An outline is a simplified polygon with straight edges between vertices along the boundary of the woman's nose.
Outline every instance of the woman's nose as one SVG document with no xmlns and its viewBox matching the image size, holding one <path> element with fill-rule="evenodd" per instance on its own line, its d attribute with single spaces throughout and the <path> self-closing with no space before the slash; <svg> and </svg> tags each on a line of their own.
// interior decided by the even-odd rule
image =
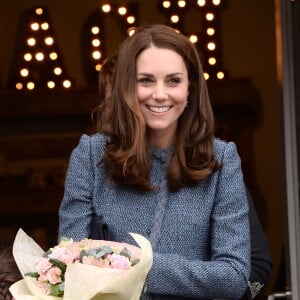
<svg viewBox="0 0 300 300">
<path fill-rule="evenodd" d="M 154 90 L 152 95 L 153 99 L 158 100 L 164 100 L 168 99 L 168 95 L 166 91 L 164 86 L 162 85 L 157 85 L 155 90 Z"/>
</svg>

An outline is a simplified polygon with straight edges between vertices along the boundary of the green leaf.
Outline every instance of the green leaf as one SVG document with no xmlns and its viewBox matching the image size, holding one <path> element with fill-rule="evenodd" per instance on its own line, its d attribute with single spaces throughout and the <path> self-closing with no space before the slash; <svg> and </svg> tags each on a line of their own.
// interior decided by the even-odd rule
<svg viewBox="0 0 300 300">
<path fill-rule="evenodd" d="M 84 256 L 89 256 L 88 252 L 87 251 L 83 249 L 84 250 L 81 250 L 79 258 L 81 263 L 82 263 L 82 260 Z"/>
<path fill-rule="evenodd" d="M 120 255 L 122 255 L 130 259 L 132 258 L 132 253 L 125 247 L 120 253 Z"/>
<path fill-rule="evenodd" d="M 98 259 L 101 258 L 106 255 L 106 252 L 101 250 L 99 252 L 98 251 L 96 255 L 93 256 Z"/>
<path fill-rule="evenodd" d="M 71 241 L 72 239 L 65 237 L 61 237 L 60 241 Z"/>
<path fill-rule="evenodd" d="M 96 256 L 97 254 L 97 249 L 89 249 L 87 252 L 89 256 Z"/>
<path fill-rule="evenodd" d="M 113 253 L 113 251 L 111 247 L 106 245 L 105 245 L 101 247 L 101 250 L 105 252 L 105 254 L 109 254 Z"/>
<path fill-rule="evenodd" d="M 56 266 L 61 269 L 62 273 L 64 274 L 66 270 L 67 265 L 63 262 L 61 260 L 55 259 L 49 259 L 50 262 L 55 266 Z"/>
<path fill-rule="evenodd" d="M 50 288 L 51 290 L 50 294 L 51 296 L 62 297 L 64 293 L 64 288 L 65 287 L 60 285 L 62 284 L 56 284 L 54 285 L 50 284 Z M 62 287 L 63 289 L 61 289 Z"/>
<path fill-rule="evenodd" d="M 39 277 L 39 273 L 37 272 L 28 272 L 23 275 L 28 276 L 35 278 L 38 278 Z"/>
<path fill-rule="evenodd" d="M 139 263 L 140 261 L 140 259 L 135 259 L 131 261 L 132 265 L 133 266 Z"/>
</svg>

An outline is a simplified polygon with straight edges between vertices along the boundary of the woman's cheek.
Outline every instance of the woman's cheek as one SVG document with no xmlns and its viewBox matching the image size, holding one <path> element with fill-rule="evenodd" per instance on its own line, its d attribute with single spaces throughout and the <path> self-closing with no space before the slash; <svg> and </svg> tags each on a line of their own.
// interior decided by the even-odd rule
<svg viewBox="0 0 300 300">
<path fill-rule="evenodd" d="M 139 88 L 137 90 L 137 97 L 140 102 L 141 102 L 149 98 L 150 96 L 151 98 L 151 91 L 147 89 Z"/>
</svg>

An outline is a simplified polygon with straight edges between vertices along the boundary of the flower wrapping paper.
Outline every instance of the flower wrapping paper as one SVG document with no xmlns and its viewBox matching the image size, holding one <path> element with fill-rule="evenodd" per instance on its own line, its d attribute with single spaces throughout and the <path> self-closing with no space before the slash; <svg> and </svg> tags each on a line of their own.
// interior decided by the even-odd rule
<svg viewBox="0 0 300 300">
<path fill-rule="evenodd" d="M 23 279 L 15 283 L 10 287 L 10 291 L 16 300 L 53 300 L 57 299 L 72 300 L 78 299 L 83 300 L 138 300 L 140 298 L 147 275 L 152 265 L 153 259 L 152 248 L 150 243 L 146 238 L 139 234 L 129 233 L 137 243 L 140 248 L 123 243 L 111 242 L 107 241 L 108 244 L 111 243 L 116 246 L 120 245 L 120 247 L 128 246 L 130 250 L 140 254 L 140 261 L 128 270 L 102 268 L 90 265 L 68 263 L 65 275 L 65 289 L 63 298 L 44 295 L 38 287 L 34 278 L 28 276 L 24 276 L 25 273 L 34 271 L 37 262 L 43 256 L 44 252 L 42 248 L 20 228 L 16 235 L 13 247 L 13 256 L 20 271 L 23 275 Z"/>
</svg>

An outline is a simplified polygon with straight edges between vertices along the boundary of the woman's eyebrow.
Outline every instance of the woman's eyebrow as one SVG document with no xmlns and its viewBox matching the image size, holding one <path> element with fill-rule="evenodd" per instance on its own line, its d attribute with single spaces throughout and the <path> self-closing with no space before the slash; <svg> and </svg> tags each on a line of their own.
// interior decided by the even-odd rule
<svg viewBox="0 0 300 300">
<path fill-rule="evenodd" d="M 148 76 L 150 77 L 155 76 L 153 74 L 145 72 L 141 72 L 136 74 L 139 76 Z M 183 72 L 175 72 L 173 73 L 167 74 L 166 77 L 176 76 L 181 75 L 183 75 Z"/>
<path fill-rule="evenodd" d="M 144 72 L 139 72 L 141 73 L 137 73 L 137 75 L 148 76 L 154 76 L 150 73 Z"/>
</svg>

